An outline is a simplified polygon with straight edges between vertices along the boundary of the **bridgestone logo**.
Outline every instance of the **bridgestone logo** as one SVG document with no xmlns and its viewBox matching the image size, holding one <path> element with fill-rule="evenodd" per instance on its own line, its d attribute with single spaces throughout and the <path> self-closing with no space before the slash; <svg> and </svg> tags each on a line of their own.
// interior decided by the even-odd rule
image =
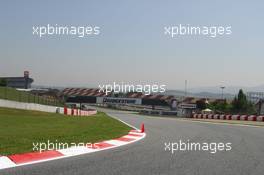
<svg viewBox="0 0 264 175">
<path fill-rule="evenodd" d="M 101 104 L 108 104 L 106 103 L 115 104 L 135 104 L 139 105 L 142 104 L 142 100 L 138 98 L 125 98 L 109 97 L 97 97 L 96 99 L 96 103 Z"/>
<path fill-rule="evenodd" d="M 112 99 L 104 98 L 103 101 L 103 103 L 114 103 L 129 104 L 135 104 L 136 102 L 136 100 L 121 99 Z"/>
</svg>

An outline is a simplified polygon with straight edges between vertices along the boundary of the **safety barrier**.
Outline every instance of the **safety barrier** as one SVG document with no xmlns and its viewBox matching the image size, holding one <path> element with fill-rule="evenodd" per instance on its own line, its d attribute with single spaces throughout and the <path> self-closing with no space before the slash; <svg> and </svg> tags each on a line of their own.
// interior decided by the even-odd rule
<svg viewBox="0 0 264 175">
<path fill-rule="evenodd" d="M 61 107 L 52 106 L 39 104 L 33 103 L 20 102 L 8 100 L 2 99 L 0 99 L 0 107 L 14 108 L 16 109 L 29 110 L 33 110 L 45 112 L 57 113 L 61 113 L 63 112 L 63 108 Z"/>
<path fill-rule="evenodd" d="M 224 115 L 220 115 L 220 119 L 222 120 L 226 120 L 226 116 Z"/>
<path fill-rule="evenodd" d="M 259 116 L 255 119 L 258 121 L 264 121 L 264 116 Z"/>
<path fill-rule="evenodd" d="M 246 115 L 241 115 L 240 118 L 240 120 L 247 121 L 248 120 L 248 116 Z"/>
<path fill-rule="evenodd" d="M 64 115 L 79 116 L 88 116 L 96 114 L 98 112 L 95 110 L 82 110 L 74 108 L 70 108 L 64 107 Z"/>
<path fill-rule="evenodd" d="M 251 121 L 256 121 L 256 118 L 258 118 L 254 115 L 250 115 L 249 117 L 248 115 L 248 120 Z"/>
<path fill-rule="evenodd" d="M 216 114 L 193 114 L 192 117 L 198 119 L 209 119 L 226 120 L 234 120 L 251 121 L 257 121 L 264 122 L 264 116 L 248 115 L 228 115 L 220 114 L 222 115 Z"/>
<path fill-rule="evenodd" d="M 219 115 L 217 114 L 216 113 L 213 117 L 213 119 L 219 119 Z"/>
<path fill-rule="evenodd" d="M 208 119 L 213 119 L 213 114 L 208 114 Z"/>
<path fill-rule="evenodd" d="M 8 100 L 0 99 L 0 107 L 4 107 L 11 108 L 27 110 L 34 110 L 38 111 L 54 113 L 58 113 L 67 115 L 78 116 L 88 116 L 96 114 L 98 112 L 95 110 L 87 110 L 73 109 L 65 107 L 60 107 L 44 105 L 32 103 L 19 102 L 13 101 Z"/>
</svg>

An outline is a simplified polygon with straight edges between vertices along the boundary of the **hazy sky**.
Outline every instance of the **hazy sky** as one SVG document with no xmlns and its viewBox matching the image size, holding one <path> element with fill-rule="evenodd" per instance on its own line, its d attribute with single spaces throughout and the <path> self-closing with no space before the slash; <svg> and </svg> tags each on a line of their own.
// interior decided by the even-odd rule
<svg viewBox="0 0 264 175">
<path fill-rule="evenodd" d="M 157 83 L 164 84 L 171 89 L 184 89 L 184 79 L 188 80 L 189 87 L 206 86 L 230 85 L 243 86 L 253 86 L 263 84 L 264 66 L 264 36 L 263 32 L 264 26 L 264 4 L 262 0 L 243 1 L 239 0 L 203 1 L 196 0 L 190 1 L 162 0 L 156 1 L 136 0 L 126 1 L 122 0 L 71 1 L 24 1 L 2 0 L 0 4 L 0 76 L 17 76 L 22 75 L 24 70 L 29 70 L 37 85 L 80 86 L 98 86 L 98 84 L 115 82 L 140 83 Z M 191 36 L 171 38 L 164 35 L 164 27 L 187 23 L 196 26 L 212 25 L 232 26 L 232 35 L 215 38 Z M 46 25 L 48 24 L 90 26 L 100 26 L 100 35 L 95 37 L 78 38 L 78 37 L 59 36 L 45 37 L 41 39 L 36 36 L 32 35 L 32 26 Z"/>
</svg>

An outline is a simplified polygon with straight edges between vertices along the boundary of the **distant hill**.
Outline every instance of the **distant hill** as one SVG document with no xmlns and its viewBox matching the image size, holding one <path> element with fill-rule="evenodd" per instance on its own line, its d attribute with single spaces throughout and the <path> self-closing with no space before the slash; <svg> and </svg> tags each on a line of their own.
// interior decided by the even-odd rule
<svg viewBox="0 0 264 175">
<path fill-rule="evenodd" d="M 235 95 L 236 94 L 238 93 L 239 89 L 241 89 L 245 92 L 264 92 L 264 85 L 260 85 L 260 86 L 249 87 L 243 86 L 226 86 L 224 90 L 224 93 L 231 94 Z M 207 92 L 212 93 L 221 94 L 221 90 L 222 91 L 219 86 L 214 86 L 216 87 L 204 87 L 192 88 L 188 90 L 193 93 Z"/>
<path fill-rule="evenodd" d="M 187 94 L 187 96 L 202 98 L 222 98 L 222 91 L 219 86 L 216 86 L 212 87 L 204 87 L 192 88 L 188 89 Z M 233 99 L 240 89 L 242 89 L 245 93 L 248 92 L 264 92 L 264 85 L 260 85 L 260 86 L 249 87 L 241 86 L 229 86 L 225 87 L 224 92 L 224 98 L 229 99 Z M 174 95 L 180 97 L 181 97 L 185 96 L 185 92 L 180 90 L 168 90 L 162 94 L 169 95 Z"/>
<path fill-rule="evenodd" d="M 195 97 L 200 98 L 222 98 L 222 94 L 213 93 L 209 92 L 199 92 L 197 93 L 187 92 L 187 96 Z M 185 92 L 184 91 L 176 90 L 168 90 L 164 93 L 162 94 L 169 95 L 173 95 L 177 97 L 183 97 L 185 96 Z M 227 93 L 224 93 L 224 98 L 230 99 L 234 98 L 235 95 Z"/>
</svg>

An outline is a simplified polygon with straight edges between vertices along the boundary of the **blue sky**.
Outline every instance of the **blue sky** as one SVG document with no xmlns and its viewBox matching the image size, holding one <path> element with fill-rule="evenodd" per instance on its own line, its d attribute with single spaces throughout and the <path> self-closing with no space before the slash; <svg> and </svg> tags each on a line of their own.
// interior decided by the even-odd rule
<svg viewBox="0 0 264 175">
<path fill-rule="evenodd" d="M 254 86 L 263 84 L 264 64 L 263 54 L 264 2 L 256 0 L 250 1 L 227 0 L 217 1 L 208 0 L 204 1 L 195 0 L 191 1 L 158 1 L 139 0 L 127 1 L 99 1 L 31 1 L 7 0 L 0 3 L 0 61 L 0 76 L 17 76 L 22 74 L 24 70 L 29 70 L 37 85 L 76 86 L 98 86 L 98 84 L 115 82 L 140 83 L 144 84 L 151 83 L 165 84 L 170 89 L 184 89 L 184 79 L 188 79 L 188 87 L 213 86 L 223 85 L 228 86 Z M 100 26 L 100 35 L 96 37 L 79 38 L 75 37 L 47 37 L 40 39 L 32 34 L 32 26 L 45 25 L 48 24 L 59 25 Z M 214 38 L 191 36 L 171 38 L 164 35 L 164 26 L 172 26 L 180 24 L 189 24 L 195 26 L 232 26 L 232 35 Z"/>
</svg>

